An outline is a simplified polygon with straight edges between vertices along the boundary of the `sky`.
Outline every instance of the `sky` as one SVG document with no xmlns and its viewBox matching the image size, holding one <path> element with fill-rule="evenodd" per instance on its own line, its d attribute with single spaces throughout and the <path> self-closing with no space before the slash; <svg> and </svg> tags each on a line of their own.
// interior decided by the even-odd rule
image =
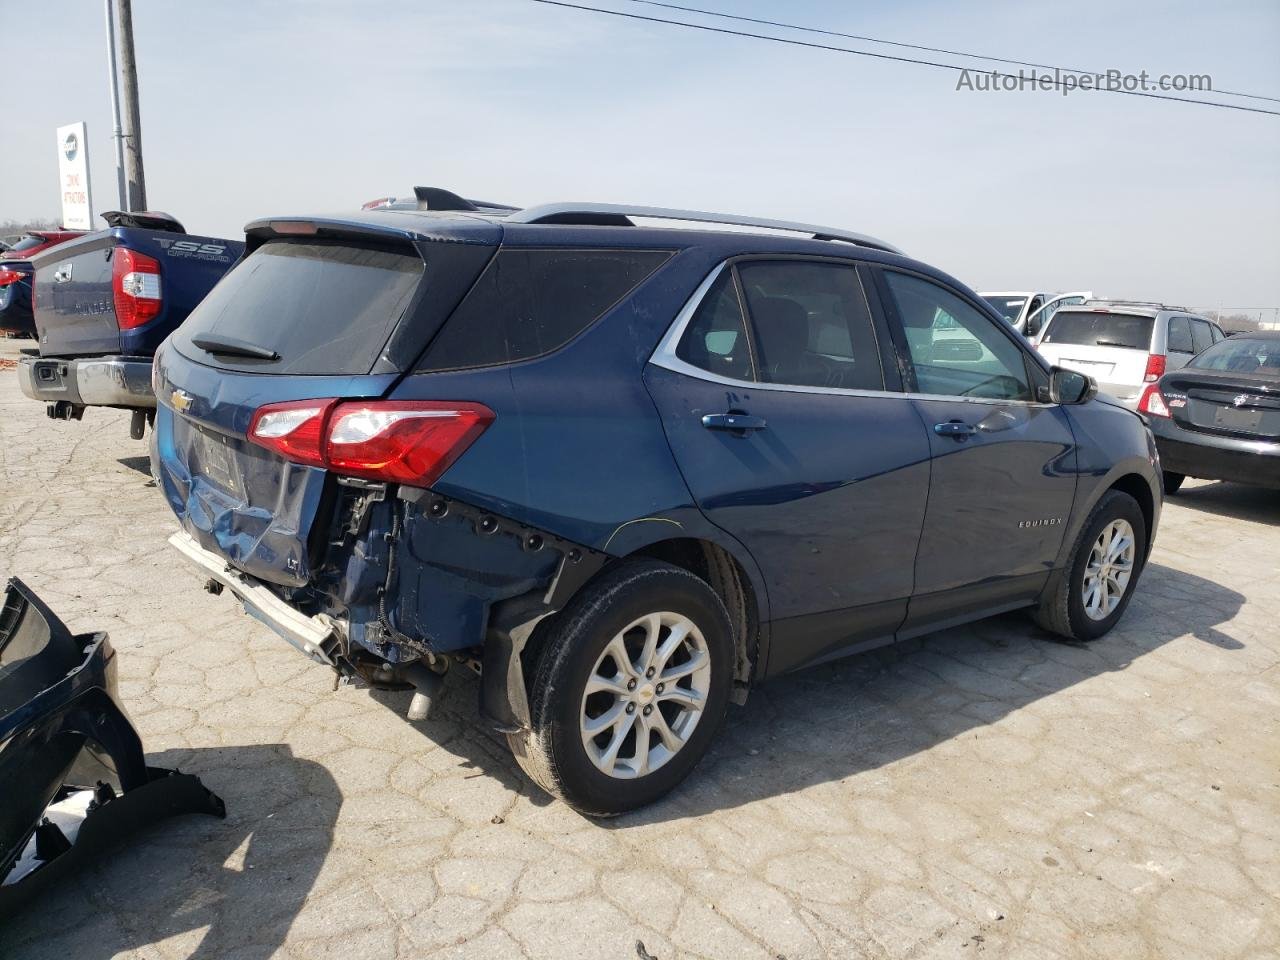
<svg viewBox="0 0 1280 960">
<path fill-rule="evenodd" d="M 190 232 L 233 237 L 258 216 L 346 211 L 375 196 L 408 196 L 416 183 L 518 205 L 564 200 L 635 202 L 821 223 L 876 235 L 980 290 L 1077 290 L 1199 307 L 1280 306 L 1280 117 L 1101 93 L 958 91 L 955 72 L 568 10 L 523 0 L 133 0 L 148 206 L 177 215 Z M 1280 4 L 1272 0 L 1075 0 L 1071 3 L 920 0 L 684 0 L 688 5 L 893 40 L 1078 68 L 1211 75 L 1215 87 L 1280 97 Z M 55 127 L 87 121 L 95 213 L 117 208 L 102 0 L 0 0 L 6 37 L 0 57 L 8 105 L 0 132 L 0 220 L 59 217 Z M 753 27 L 616 0 L 579 0 L 633 13 L 760 31 Z M 793 32 L 793 38 L 951 62 L 955 58 Z M 1222 98 L 1279 111 L 1280 102 Z"/>
</svg>

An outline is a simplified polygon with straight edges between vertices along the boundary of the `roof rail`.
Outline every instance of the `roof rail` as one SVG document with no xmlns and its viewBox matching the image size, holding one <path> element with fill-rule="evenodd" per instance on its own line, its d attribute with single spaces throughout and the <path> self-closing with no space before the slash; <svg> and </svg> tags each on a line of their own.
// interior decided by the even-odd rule
<svg viewBox="0 0 1280 960">
<path fill-rule="evenodd" d="M 531 207 L 517 212 L 506 218 L 509 223 L 574 223 L 591 225 L 632 226 L 630 218 L 636 217 L 708 223 L 749 227 L 810 234 L 814 239 L 840 241 L 898 254 L 903 253 L 900 249 L 884 241 L 862 234 L 840 229 L 802 223 L 680 209 L 604 203 L 553 203 Z"/>
<path fill-rule="evenodd" d="M 1179 310 L 1191 313 L 1190 308 L 1178 305 L 1165 304 L 1161 302 L 1133 300 L 1114 298 L 1092 298 L 1085 301 L 1085 304 L 1109 304 L 1150 307 L 1162 310 Z"/>
</svg>

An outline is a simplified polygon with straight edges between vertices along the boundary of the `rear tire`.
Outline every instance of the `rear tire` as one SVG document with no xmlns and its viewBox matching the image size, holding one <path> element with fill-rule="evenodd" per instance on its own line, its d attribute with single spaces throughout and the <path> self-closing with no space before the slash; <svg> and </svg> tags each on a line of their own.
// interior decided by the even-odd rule
<svg viewBox="0 0 1280 960">
<path fill-rule="evenodd" d="M 507 735 L 519 765 L 539 786 L 587 816 L 611 816 L 649 804 L 670 791 L 686 777 L 704 754 L 725 715 L 732 679 L 735 649 L 730 618 L 721 599 L 706 582 L 686 570 L 651 559 L 621 564 L 584 589 L 556 619 L 529 670 L 531 732 Z"/>
<path fill-rule="evenodd" d="M 1067 639 L 1084 642 L 1097 639 L 1109 632 L 1124 614 L 1135 588 L 1146 559 L 1147 535 L 1145 519 L 1135 499 L 1116 489 L 1106 493 L 1096 505 L 1077 540 L 1067 566 L 1056 578 L 1032 616 L 1046 630 Z"/>
<path fill-rule="evenodd" d="M 1186 478 L 1184 474 L 1168 471 L 1162 471 L 1163 488 L 1165 496 L 1172 496 L 1177 494 Z"/>
</svg>

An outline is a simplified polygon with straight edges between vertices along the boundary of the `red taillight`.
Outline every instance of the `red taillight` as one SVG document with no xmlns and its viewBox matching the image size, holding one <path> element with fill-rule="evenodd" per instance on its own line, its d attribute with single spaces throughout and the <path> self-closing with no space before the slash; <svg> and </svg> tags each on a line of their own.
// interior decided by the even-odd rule
<svg viewBox="0 0 1280 960">
<path fill-rule="evenodd" d="M 117 325 L 122 330 L 133 329 L 148 322 L 159 314 L 162 307 L 162 294 L 159 262 L 155 259 L 120 246 L 114 250 L 112 265 L 112 284 Z"/>
<path fill-rule="evenodd" d="M 329 413 L 338 401 L 333 399 L 320 399 L 270 404 L 255 411 L 249 427 L 248 438 L 253 442 L 274 451 L 289 460 L 315 466 L 324 466 L 324 432 Z"/>
<path fill-rule="evenodd" d="M 1154 354 L 1149 354 L 1144 376 L 1144 381 L 1150 383 L 1157 381 L 1166 371 L 1166 355 Z"/>
<path fill-rule="evenodd" d="M 438 401 L 343 401 L 324 399 L 267 405 L 255 412 L 247 435 L 251 441 L 276 452 L 290 460 L 327 468 L 339 474 L 426 487 L 435 482 L 495 418 L 493 412 L 481 404 Z"/>
<path fill-rule="evenodd" d="M 1166 418 L 1172 417 L 1158 385 L 1153 383 L 1146 387 L 1138 403 L 1138 410 L 1149 415 Z"/>
<path fill-rule="evenodd" d="M 6 286 L 17 282 L 23 279 L 24 275 L 19 272 L 7 269 L 0 269 L 0 286 Z"/>
</svg>

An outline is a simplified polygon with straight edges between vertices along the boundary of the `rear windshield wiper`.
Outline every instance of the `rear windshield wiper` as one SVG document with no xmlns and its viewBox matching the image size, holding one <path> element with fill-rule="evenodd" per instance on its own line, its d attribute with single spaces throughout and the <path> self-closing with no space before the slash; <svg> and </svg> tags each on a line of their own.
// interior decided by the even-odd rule
<svg viewBox="0 0 1280 960">
<path fill-rule="evenodd" d="M 1102 346 L 1109 346 L 1133 349 L 1142 349 L 1130 343 L 1129 343 L 1105 339 L 1095 339 L 1095 345 Z"/>
<path fill-rule="evenodd" d="M 211 334 L 202 334 L 191 337 L 191 344 L 212 354 L 220 354 L 272 361 L 280 360 L 280 355 L 273 350 L 239 339 Z"/>
</svg>

